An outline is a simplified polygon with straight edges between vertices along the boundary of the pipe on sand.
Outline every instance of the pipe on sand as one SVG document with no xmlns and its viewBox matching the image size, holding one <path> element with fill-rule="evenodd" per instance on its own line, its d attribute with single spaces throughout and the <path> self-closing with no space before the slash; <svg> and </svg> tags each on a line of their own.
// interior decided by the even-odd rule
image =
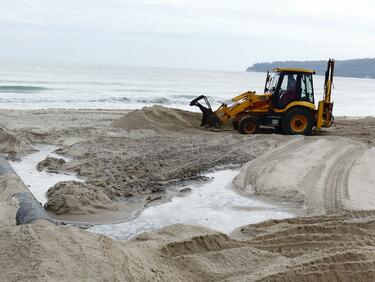
<svg viewBox="0 0 375 282">
<path fill-rule="evenodd" d="M 12 195 L 14 197 L 18 200 L 19 207 L 16 213 L 16 224 L 19 225 L 31 223 L 37 220 L 46 220 L 55 224 L 60 225 L 64 225 L 69 224 L 74 225 L 81 228 L 87 228 L 91 226 L 91 224 L 74 222 L 67 222 L 59 220 L 52 218 L 50 214 L 42 207 L 41 203 L 38 202 L 34 196 L 29 190 L 23 183 L 17 174 L 10 165 L 3 155 L 0 154 L 0 176 L 12 175 L 17 177 L 23 187 L 21 187 L 22 192 L 18 192 Z"/>
</svg>

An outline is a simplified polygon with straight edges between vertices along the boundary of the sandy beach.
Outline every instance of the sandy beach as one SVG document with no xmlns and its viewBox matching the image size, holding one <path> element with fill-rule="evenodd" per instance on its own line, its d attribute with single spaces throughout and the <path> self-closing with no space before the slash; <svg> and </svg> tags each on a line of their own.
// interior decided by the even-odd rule
<svg viewBox="0 0 375 282">
<path fill-rule="evenodd" d="M 38 169 L 66 173 L 73 173 L 86 180 L 61 182 L 49 189 L 45 209 L 54 220 L 98 223 L 124 220 L 147 207 L 151 203 L 161 203 L 172 196 L 168 188 L 184 180 L 203 180 L 201 174 L 211 169 L 238 167 L 240 172 L 233 181 L 236 190 L 246 196 L 254 196 L 278 202 L 285 202 L 301 212 L 294 218 L 275 220 L 239 227 L 229 235 L 198 226 L 177 224 L 154 231 L 143 233 L 128 241 L 116 240 L 71 226 L 57 225 L 49 221 L 38 219 L 28 224 L 16 226 L 15 217 L 20 204 L 14 193 L 28 191 L 21 180 L 13 173 L 3 173 L 0 177 L 0 280 L 5 281 L 297 281 L 370 281 L 375 279 L 374 252 L 375 188 L 375 118 L 337 118 L 335 126 L 311 136 L 291 136 L 274 134 L 273 130 L 265 129 L 255 135 L 242 135 L 235 131 L 216 132 L 199 128 L 200 114 L 158 106 L 137 110 L 0 110 L 0 150 L 8 160 L 17 160 L 34 151 L 33 144 L 44 143 L 58 146 L 56 152 L 71 159 L 68 163 L 52 157 L 39 163 Z"/>
</svg>

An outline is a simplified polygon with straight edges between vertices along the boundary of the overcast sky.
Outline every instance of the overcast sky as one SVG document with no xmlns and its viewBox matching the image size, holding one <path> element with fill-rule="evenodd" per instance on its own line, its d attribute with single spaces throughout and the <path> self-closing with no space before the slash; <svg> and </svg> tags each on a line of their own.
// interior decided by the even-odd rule
<svg viewBox="0 0 375 282">
<path fill-rule="evenodd" d="M 375 1 L 371 0 L 341 1 L 337 0 L 316 0 L 312 1 L 290 0 L 264 0 L 260 1 L 242 0 L 71 0 L 0 0 L 0 59 L 66 62 L 102 63 L 147 66 L 229 70 L 243 70 L 252 63 L 277 60 L 302 60 L 325 59 L 332 56 L 338 59 L 366 57 L 375 57 Z"/>
</svg>

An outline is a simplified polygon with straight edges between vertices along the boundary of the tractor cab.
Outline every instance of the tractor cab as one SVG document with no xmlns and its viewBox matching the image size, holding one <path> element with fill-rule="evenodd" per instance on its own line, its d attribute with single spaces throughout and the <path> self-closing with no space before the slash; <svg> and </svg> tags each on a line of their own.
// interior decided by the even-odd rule
<svg viewBox="0 0 375 282">
<path fill-rule="evenodd" d="M 272 100 L 273 108 L 281 110 L 287 107 L 287 105 L 295 101 L 302 101 L 310 103 L 314 105 L 314 95 L 313 80 L 312 76 L 316 72 L 309 70 L 304 69 L 288 68 L 276 68 L 273 75 L 267 74 L 266 82 L 265 87 L 265 93 L 269 93 L 272 94 Z"/>
</svg>

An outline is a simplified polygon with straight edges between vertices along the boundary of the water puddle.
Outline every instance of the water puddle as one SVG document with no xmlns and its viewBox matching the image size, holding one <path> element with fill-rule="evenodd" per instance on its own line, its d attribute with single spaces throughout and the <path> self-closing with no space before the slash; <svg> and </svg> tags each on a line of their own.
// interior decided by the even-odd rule
<svg viewBox="0 0 375 282">
<path fill-rule="evenodd" d="M 136 218 L 122 223 L 96 225 L 89 229 L 89 231 L 109 236 L 118 239 L 128 239 L 133 236 L 144 231 L 157 229 L 172 224 L 179 223 L 197 225 L 203 226 L 223 232 L 228 233 L 240 226 L 260 222 L 271 218 L 278 219 L 286 218 L 295 216 L 288 208 L 273 205 L 260 200 L 242 196 L 232 189 L 231 183 L 234 177 L 238 174 L 238 170 L 224 170 L 205 174 L 208 177 L 213 178 L 211 181 L 190 186 L 192 190 L 189 194 L 183 197 L 175 197 L 169 202 L 147 208 Z"/>
<path fill-rule="evenodd" d="M 22 158 L 21 161 L 9 161 L 9 163 L 23 181 L 28 188 L 33 194 L 38 201 L 43 205 L 47 202 L 47 198 L 46 194 L 49 188 L 53 186 L 58 182 L 63 181 L 68 181 L 72 180 L 77 181 L 83 181 L 83 180 L 72 174 L 53 173 L 45 171 L 37 171 L 37 164 L 41 161 L 48 157 L 63 158 L 67 163 L 69 159 L 63 156 L 53 153 L 58 147 L 52 145 L 40 144 L 36 144 L 32 146 L 39 151 L 28 155 Z"/>
<path fill-rule="evenodd" d="M 117 223 L 95 225 L 87 230 L 97 233 L 110 236 L 116 239 L 128 239 L 135 235 L 145 231 L 157 229 L 172 224 L 180 223 L 203 226 L 226 233 L 230 232 L 240 226 L 259 222 L 269 219 L 280 219 L 296 216 L 288 206 L 277 206 L 252 197 L 246 197 L 236 192 L 232 187 L 233 178 L 238 174 L 238 170 L 222 170 L 205 174 L 203 175 L 212 179 L 206 182 L 199 181 L 189 186 L 192 191 L 185 193 L 173 193 L 179 196 L 172 197 L 170 201 L 145 208 L 140 215 L 128 221 Z M 37 171 L 37 164 L 47 157 L 63 158 L 66 162 L 70 159 L 54 153 L 57 147 L 51 145 L 38 144 L 33 146 L 40 151 L 27 155 L 20 162 L 10 161 L 9 163 L 34 195 L 38 201 L 44 205 L 47 200 L 46 194 L 47 190 L 58 182 L 72 180 L 83 181 L 76 176 L 71 174 L 52 173 L 45 171 Z"/>
</svg>

